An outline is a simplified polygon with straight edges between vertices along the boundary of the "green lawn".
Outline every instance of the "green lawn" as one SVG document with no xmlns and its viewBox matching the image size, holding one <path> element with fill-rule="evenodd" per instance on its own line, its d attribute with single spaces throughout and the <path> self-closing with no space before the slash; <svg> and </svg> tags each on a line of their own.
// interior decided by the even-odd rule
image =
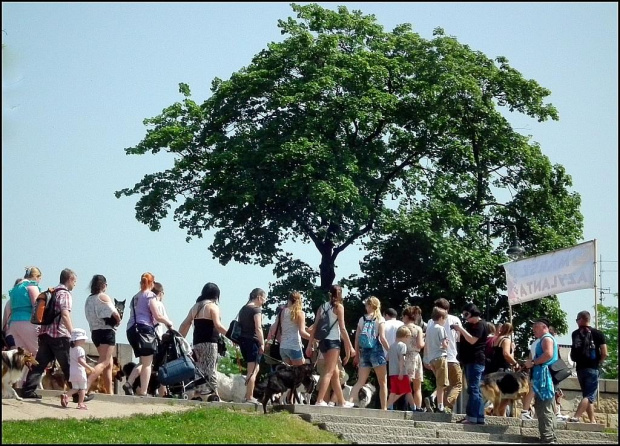
<svg viewBox="0 0 620 446">
<path fill-rule="evenodd" d="M 256 444 L 287 443 L 293 444 L 346 443 L 334 435 L 300 419 L 298 416 L 283 412 L 266 414 L 223 408 L 200 408 L 177 413 L 166 413 L 158 415 L 138 415 L 127 418 L 83 419 L 43 419 L 35 421 L 7 421 L 2 423 L 2 444 L 182 444 L 186 443 L 213 444 Z"/>
</svg>

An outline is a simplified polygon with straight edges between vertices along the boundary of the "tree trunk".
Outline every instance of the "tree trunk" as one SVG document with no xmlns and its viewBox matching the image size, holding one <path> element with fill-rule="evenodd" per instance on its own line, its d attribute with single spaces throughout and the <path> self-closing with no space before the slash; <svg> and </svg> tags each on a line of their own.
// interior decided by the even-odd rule
<svg viewBox="0 0 620 446">
<path fill-rule="evenodd" d="M 335 272 L 335 260 L 332 256 L 333 251 L 333 247 L 327 244 L 320 250 L 321 254 L 320 273 L 320 280 L 321 282 L 320 287 L 321 291 L 328 292 L 336 277 Z"/>
</svg>

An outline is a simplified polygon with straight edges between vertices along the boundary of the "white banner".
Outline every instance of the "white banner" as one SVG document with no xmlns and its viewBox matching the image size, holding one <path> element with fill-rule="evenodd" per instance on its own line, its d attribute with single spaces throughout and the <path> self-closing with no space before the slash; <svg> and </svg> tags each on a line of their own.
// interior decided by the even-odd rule
<svg viewBox="0 0 620 446">
<path fill-rule="evenodd" d="M 514 305 L 552 295 L 580 289 L 595 288 L 596 265 L 595 260 L 595 241 L 593 240 L 572 247 L 504 264 L 507 285 L 509 305 Z"/>
</svg>

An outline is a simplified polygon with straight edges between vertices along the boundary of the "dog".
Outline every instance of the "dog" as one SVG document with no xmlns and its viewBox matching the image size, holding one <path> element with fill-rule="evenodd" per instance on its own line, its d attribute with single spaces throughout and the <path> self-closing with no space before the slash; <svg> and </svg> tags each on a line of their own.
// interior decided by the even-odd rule
<svg viewBox="0 0 620 446">
<path fill-rule="evenodd" d="M 117 299 L 114 299 L 114 304 L 116 309 L 119 314 L 121 320 L 122 320 L 124 312 L 125 307 L 126 299 L 122 301 L 118 301 Z M 106 317 L 108 318 L 103 318 L 106 324 L 112 327 L 116 327 L 117 325 L 116 319 L 113 317 Z"/>
<path fill-rule="evenodd" d="M 501 416 L 503 412 L 503 408 L 510 404 L 514 404 L 515 401 L 523 398 L 529 391 L 529 376 L 527 371 L 523 370 L 518 372 L 512 371 L 501 371 L 487 374 L 482 379 L 480 387 L 483 397 L 493 405 L 492 416 Z M 516 410 L 511 413 L 513 417 L 517 416 Z"/>
<path fill-rule="evenodd" d="M 41 388 L 45 390 L 60 390 L 64 391 L 68 389 L 67 388 L 64 375 L 58 363 L 54 360 L 45 370 L 42 376 L 41 381 Z"/>
<path fill-rule="evenodd" d="M 32 367 L 38 365 L 38 363 L 32 353 L 20 347 L 19 348 L 2 351 L 2 398 L 14 398 L 20 401 L 22 400 L 13 387 L 13 384 L 17 382 L 21 379 L 25 368 L 32 369 Z"/>
<path fill-rule="evenodd" d="M 157 372 L 152 370 L 151 375 L 148 386 L 147 393 L 148 395 L 155 396 L 157 395 L 157 391 L 160 385 L 157 374 Z M 137 365 L 137 364 L 133 362 L 129 362 L 122 366 L 121 372 L 127 379 L 131 374 L 133 370 Z M 134 394 L 137 393 L 140 386 L 140 376 L 138 375 L 134 381 L 133 386 L 132 386 Z M 124 394 L 128 394 L 126 390 Z"/>
<path fill-rule="evenodd" d="M 89 389 L 88 388 L 88 393 L 94 392 L 99 393 L 107 394 L 108 390 L 104 384 L 103 378 L 103 374 L 100 374 L 91 385 Z M 125 375 L 119 365 L 117 357 L 113 357 L 112 374 L 112 384 L 116 381 L 120 382 Z M 87 375 L 88 377 L 91 373 L 87 368 Z"/>
<path fill-rule="evenodd" d="M 314 377 L 314 366 L 311 364 L 305 364 L 298 366 L 292 366 L 285 364 L 279 364 L 262 382 L 261 388 L 264 388 L 262 404 L 265 415 L 267 413 L 266 406 L 268 402 L 272 401 L 272 396 L 278 393 L 283 393 L 289 390 L 287 397 L 287 404 L 301 403 L 297 390 L 300 385 L 304 386 L 306 393 L 313 393 L 316 384 Z"/>
</svg>

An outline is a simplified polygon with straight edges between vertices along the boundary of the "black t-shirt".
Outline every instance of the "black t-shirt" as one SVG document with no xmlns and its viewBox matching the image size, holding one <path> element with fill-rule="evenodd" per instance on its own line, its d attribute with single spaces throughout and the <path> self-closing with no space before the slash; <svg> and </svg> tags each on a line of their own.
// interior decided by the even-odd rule
<svg viewBox="0 0 620 446">
<path fill-rule="evenodd" d="M 471 345 L 463 336 L 460 340 L 459 344 L 459 361 L 463 364 L 485 364 L 485 345 L 488 333 L 485 320 L 480 319 L 477 323 L 473 324 L 469 322 L 464 323 L 463 328 L 473 337 L 478 338 L 477 342 Z"/>
<path fill-rule="evenodd" d="M 245 305 L 240 311 L 238 321 L 241 327 L 241 331 L 240 336 L 243 338 L 252 338 L 258 341 L 256 334 L 256 328 L 254 318 L 256 314 L 262 314 L 262 308 L 248 305 Z"/>
<path fill-rule="evenodd" d="M 588 368 L 599 369 L 599 362 L 601 358 L 600 346 L 606 344 L 606 340 L 604 335 L 601 331 L 591 327 L 589 327 L 592 335 L 592 339 L 595 345 L 595 349 L 596 355 L 595 359 L 586 358 L 582 358 L 581 355 L 574 352 L 574 347 L 576 343 L 576 339 L 579 335 L 580 329 L 575 330 L 571 335 L 572 341 L 571 356 L 574 360 L 576 364 L 576 370 L 580 370 Z"/>
</svg>

